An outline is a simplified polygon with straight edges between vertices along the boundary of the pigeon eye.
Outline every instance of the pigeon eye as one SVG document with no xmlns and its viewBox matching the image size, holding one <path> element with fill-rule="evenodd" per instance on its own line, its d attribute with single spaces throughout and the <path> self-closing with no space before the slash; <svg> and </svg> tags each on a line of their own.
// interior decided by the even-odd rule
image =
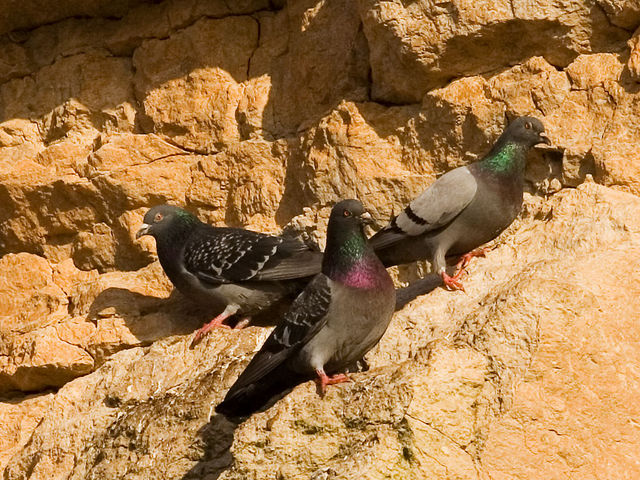
<svg viewBox="0 0 640 480">
<path fill-rule="evenodd" d="M 159 222 L 163 219 L 163 215 L 161 213 L 157 213 L 154 218 L 154 223 L 158 223 Z"/>
<path fill-rule="evenodd" d="M 531 123 L 527 122 L 526 122 L 524 126 L 527 129 L 531 129 Z"/>
<path fill-rule="evenodd" d="M 346 217 L 350 217 L 352 215 L 350 211 L 345 209 L 343 212 L 343 216 Z"/>
</svg>

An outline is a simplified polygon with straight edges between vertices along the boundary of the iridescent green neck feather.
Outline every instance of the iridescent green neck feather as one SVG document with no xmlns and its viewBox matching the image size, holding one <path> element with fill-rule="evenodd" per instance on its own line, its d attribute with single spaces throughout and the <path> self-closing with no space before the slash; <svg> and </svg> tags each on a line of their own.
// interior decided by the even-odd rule
<svg viewBox="0 0 640 480">
<path fill-rule="evenodd" d="M 194 215 L 187 211 L 185 210 L 179 209 L 177 210 L 176 211 L 176 217 L 182 222 L 180 223 L 193 224 L 197 223 L 200 221 Z"/>
<path fill-rule="evenodd" d="M 389 287 L 393 289 L 393 284 L 386 270 L 369 245 L 362 231 L 358 228 L 342 230 L 338 229 L 332 229 L 328 232 L 327 247 L 323 260 L 323 273 L 333 280 L 354 288 L 368 289 Z"/>
<path fill-rule="evenodd" d="M 498 174 L 514 174 L 524 172 L 526 157 L 526 147 L 518 143 L 510 141 L 500 141 L 500 139 L 489 153 L 480 163 L 485 169 Z"/>
<path fill-rule="evenodd" d="M 360 232 L 350 232 L 350 235 L 347 236 L 339 247 L 338 252 L 339 257 L 343 258 L 348 261 L 356 261 L 362 258 L 365 253 L 367 245 L 366 240 Z"/>
<path fill-rule="evenodd" d="M 338 271 L 346 271 L 354 264 L 362 259 L 367 249 L 366 239 L 360 231 L 351 229 L 344 230 L 340 229 L 329 229 L 327 239 L 327 248 L 323 258 L 323 270 L 329 276 Z"/>
</svg>

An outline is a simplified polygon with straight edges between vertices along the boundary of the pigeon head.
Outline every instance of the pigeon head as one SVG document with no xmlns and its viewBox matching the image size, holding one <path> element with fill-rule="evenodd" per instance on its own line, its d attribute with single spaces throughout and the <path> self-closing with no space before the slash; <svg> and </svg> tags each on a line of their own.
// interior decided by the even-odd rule
<svg viewBox="0 0 640 480">
<path fill-rule="evenodd" d="M 332 209 L 329 220 L 329 229 L 337 229 L 345 231 L 356 231 L 363 232 L 364 225 L 372 223 L 372 216 L 366 211 L 361 202 L 357 200 L 350 199 L 344 200 L 336 204 Z"/>
<path fill-rule="evenodd" d="M 544 127 L 541 121 L 533 117 L 525 116 L 516 119 L 508 125 L 492 149 L 487 155 L 478 165 L 495 174 L 501 174 L 522 176 L 524 173 L 527 151 L 536 144 L 543 143 L 549 144 L 550 142 L 544 133 Z"/>
<path fill-rule="evenodd" d="M 149 235 L 155 238 L 169 232 L 176 230 L 181 230 L 190 226 L 198 222 L 197 218 L 190 213 L 178 207 L 170 205 L 160 205 L 152 208 L 146 213 L 143 219 L 143 224 L 136 234 L 137 239 L 145 235 Z"/>
<path fill-rule="evenodd" d="M 508 125 L 503 134 L 504 137 L 509 141 L 520 144 L 528 148 L 541 143 L 550 144 L 550 139 L 544 134 L 545 130 L 541 121 L 534 117 L 524 116 L 516 119 Z"/>
<path fill-rule="evenodd" d="M 344 200 L 334 206 L 330 215 L 327 233 L 327 242 L 323 260 L 323 273 L 332 279 L 356 288 L 374 288 L 387 281 L 386 271 L 369 244 L 364 232 L 364 225 L 371 222 L 371 217 L 358 200 Z"/>
</svg>

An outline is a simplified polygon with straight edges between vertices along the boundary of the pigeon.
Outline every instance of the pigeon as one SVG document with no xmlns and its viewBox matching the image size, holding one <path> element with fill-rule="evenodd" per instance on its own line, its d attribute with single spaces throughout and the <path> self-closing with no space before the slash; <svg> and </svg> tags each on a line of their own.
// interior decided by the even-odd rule
<svg viewBox="0 0 640 480">
<path fill-rule="evenodd" d="M 267 309 L 286 297 L 298 293 L 311 278 L 321 270 L 322 253 L 311 249 L 303 243 L 295 239 L 269 235 L 238 228 L 214 227 L 202 222 L 192 214 L 176 206 L 161 205 L 152 208 L 145 214 L 142 226 L 135 236 L 151 235 L 155 238 L 159 260 L 165 272 L 175 287 L 182 293 L 196 302 L 223 311 L 219 315 L 196 332 L 192 346 L 199 342 L 208 332 L 217 327 L 228 327 L 223 321 L 235 314 L 251 316 Z M 244 319 L 239 325 L 247 324 L 249 319 Z"/>
<path fill-rule="evenodd" d="M 344 371 L 359 360 L 376 345 L 386 330 L 395 308 L 395 289 L 389 274 L 370 246 L 363 231 L 363 223 L 371 218 L 358 200 L 344 200 L 334 206 L 330 216 L 327 235 L 327 244 L 322 264 L 322 272 L 316 275 L 290 306 L 290 308 L 231 388 L 222 402 L 216 407 L 216 411 L 228 417 L 243 417 L 263 408 L 270 400 L 298 384 L 316 377 L 323 395 L 327 386 L 349 380 Z"/>
<path fill-rule="evenodd" d="M 444 174 L 370 239 L 371 245 L 386 267 L 421 260 L 430 260 L 434 272 L 440 274 L 445 285 L 452 290 L 464 290 L 460 277 L 471 258 L 484 255 L 486 250 L 473 250 L 495 238 L 512 223 L 521 210 L 523 198 L 524 175 L 527 153 L 530 148 L 539 143 L 551 144 L 545 135 L 543 123 L 535 118 L 526 116 L 515 119 L 504 131 L 491 150 L 483 159 L 470 165 L 457 168 Z M 446 256 L 462 256 L 452 277 L 446 273 Z"/>
</svg>

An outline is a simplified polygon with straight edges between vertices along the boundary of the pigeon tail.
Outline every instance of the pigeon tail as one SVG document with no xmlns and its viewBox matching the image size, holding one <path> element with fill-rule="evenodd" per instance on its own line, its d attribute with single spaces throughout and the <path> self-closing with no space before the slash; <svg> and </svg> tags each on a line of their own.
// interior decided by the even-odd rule
<svg viewBox="0 0 640 480">
<path fill-rule="evenodd" d="M 429 293 L 443 284 L 443 281 L 440 275 L 436 274 L 430 274 L 423 278 L 410 283 L 407 287 L 396 289 L 396 302 L 395 311 L 399 311 L 405 306 L 419 296 L 424 295 Z"/>
<path fill-rule="evenodd" d="M 230 390 L 224 400 L 216 406 L 215 411 L 230 418 L 245 417 L 265 408 L 276 401 L 284 394 L 297 385 L 309 379 L 308 375 L 303 375 L 293 371 L 284 362 L 265 377 L 261 378 L 255 382 L 237 389 L 237 391 Z"/>
</svg>

